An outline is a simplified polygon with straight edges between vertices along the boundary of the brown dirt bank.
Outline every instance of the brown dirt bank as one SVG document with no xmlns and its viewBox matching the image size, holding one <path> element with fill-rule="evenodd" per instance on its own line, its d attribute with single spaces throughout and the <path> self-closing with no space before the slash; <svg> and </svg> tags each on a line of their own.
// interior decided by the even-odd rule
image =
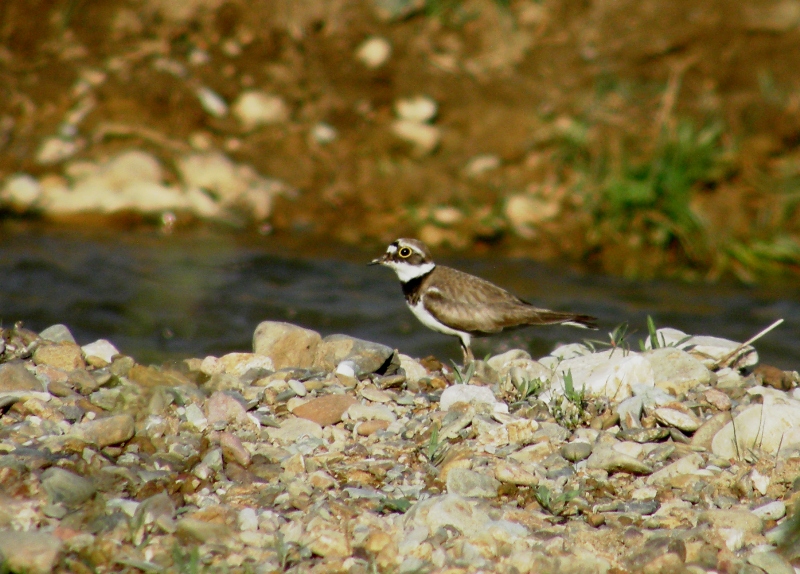
<svg viewBox="0 0 800 574">
<path fill-rule="evenodd" d="M 154 152 L 171 173 L 177 154 L 192 148 L 215 149 L 299 190 L 297 197 L 277 199 L 269 224 L 278 231 L 300 231 L 347 242 L 384 242 L 400 235 L 417 235 L 431 243 L 457 247 L 500 242 L 515 253 L 541 259 L 566 258 L 610 272 L 641 276 L 680 273 L 691 278 L 732 272 L 748 280 L 766 271 L 798 269 L 800 227 L 800 90 L 800 1 L 757 2 L 713 1 L 471 1 L 394 2 L 358 0 L 257 2 L 205 0 L 175 4 L 160 0 L 5 0 L 0 11 L 0 178 L 23 170 L 38 177 L 61 173 L 62 163 L 36 161 L 43 140 L 56 135 L 79 145 L 69 159 L 99 160 L 131 147 Z M 208 88 L 229 104 L 250 88 L 279 95 L 289 111 L 280 121 L 247 129 L 230 113 L 213 115 L 197 97 L 198 89 Z M 428 122 L 438 140 L 428 147 L 410 144 L 393 131 L 398 100 L 423 94 L 438 104 L 435 117 Z M 370 68 L 355 54 L 372 35 L 387 40 L 392 51 L 382 64 Z M 380 7 L 405 5 L 420 8 L 388 20 Z M 316 134 L 319 126 L 334 128 L 332 142 Z"/>
</svg>

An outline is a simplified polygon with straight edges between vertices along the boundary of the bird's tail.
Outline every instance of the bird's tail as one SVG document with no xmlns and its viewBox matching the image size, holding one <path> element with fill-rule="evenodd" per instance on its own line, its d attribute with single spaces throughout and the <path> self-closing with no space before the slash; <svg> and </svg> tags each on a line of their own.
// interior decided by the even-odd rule
<svg viewBox="0 0 800 574">
<path fill-rule="evenodd" d="M 564 312 L 549 311 L 539 311 L 537 314 L 540 324 L 563 324 L 583 328 L 597 330 L 597 318 L 587 315 Z"/>
</svg>

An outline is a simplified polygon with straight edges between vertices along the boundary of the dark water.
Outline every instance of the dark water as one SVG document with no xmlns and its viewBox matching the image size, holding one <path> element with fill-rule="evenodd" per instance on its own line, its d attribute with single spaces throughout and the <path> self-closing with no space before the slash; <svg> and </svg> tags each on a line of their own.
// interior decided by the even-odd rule
<svg viewBox="0 0 800 574">
<path fill-rule="evenodd" d="M 393 346 L 407 354 L 461 360 L 457 340 L 422 328 L 406 308 L 396 278 L 389 269 L 365 266 L 367 261 L 380 254 L 380 248 L 362 251 L 330 244 L 289 248 L 275 238 L 200 230 L 164 235 L 156 231 L 113 232 L 56 230 L 9 222 L 0 227 L 0 319 L 5 326 L 21 319 L 27 327 L 38 331 L 54 323 L 66 323 L 81 344 L 105 337 L 122 351 L 145 363 L 251 349 L 251 338 L 256 324 L 265 319 L 289 321 L 327 334 L 344 333 Z M 789 283 L 748 287 L 735 284 L 693 285 L 671 282 L 638 283 L 604 276 L 585 275 L 528 261 L 484 257 L 441 261 L 496 282 L 540 306 L 592 314 L 599 318 L 602 330 L 594 333 L 567 327 L 531 328 L 475 342 L 476 356 L 513 347 L 528 348 L 535 356 L 546 354 L 559 342 L 577 342 L 588 336 L 602 338 L 619 323 L 628 322 L 634 334 L 628 337 L 634 350 L 646 332 L 646 316 L 651 314 L 658 326 L 670 326 L 695 334 L 710 334 L 743 341 L 777 319 L 784 318 L 785 323 L 756 344 L 763 361 L 787 369 L 800 369 L 800 286 Z"/>
</svg>

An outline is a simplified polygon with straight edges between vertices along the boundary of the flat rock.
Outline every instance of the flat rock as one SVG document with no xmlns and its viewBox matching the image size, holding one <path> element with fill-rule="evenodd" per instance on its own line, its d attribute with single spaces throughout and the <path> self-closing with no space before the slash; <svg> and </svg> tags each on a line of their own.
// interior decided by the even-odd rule
<svg viewBox="0 0 800 574">
<path fill-rule="evenodd" d="M 660 344 L 666 347 L 668 346 L 686 351 L 696 358 L 705 366 L 711 368 L 724 359 L 739 347 L 740 343 L 726 339 L 710 336 L 690 336 L 679 330 L 671 328 L 657 329 L 656 335 Z M 739 368 L 751 367 L 758 363 L 758 354 L 753 346 L 747 346 L 739 352 L 734 362 L 733 357 L 728 362 L 734 363 L 723 366 L 735 366 Z M 651 343 L 648 337 L 645 342 L 645 346 L 649 348 Z"/>
<path fill-rule="evenodd" d="M 779 447 L 784 452 L 800 449 L 800 406 L 793 404 L 765 404 L 751 406 L 737 415 L 732 422 L 728 422 L 714 437 L 711 443 L 713 454 L 728 459 L 736 459 L 751 449 L 777 455 Z"/>
<path fill-rule="evenodd" d="M 55 324 L 40 332 L 39 335 L 42 339 L 55 343 L 67 342 L 76 344 L 76 341 L 67 326 L 62 324 Z"/>
<path fill-rule="evenodd" d="M 421 379 L 429 376 L 428 372 L 423 365 L 414 359 L 404 354 L 399 354 L 400 366 L 405 373 L 407 380 L 411 382 L 417 382 Z"/>
<path fill-rule="evenodd" d="M 586 459 L 592 454 L 592 445 L 586 442 L 580 441 L 576 441 L 563 445 L 560 450 L 561 455 L 567 460 L 573 462 L 578 462 Z"/>
<path fill-rule="evenodd" d="M 63 503 L 69 506 L 76 506 L 84 502 L 93 496 L 97 490 L 92 481 L 67 470 L 57 467 L 51 467 L 42 472 L 42 486 L 50 498 L 50 502 L 53 504 Z"/>
<path fill-rule="evenodd" d="M 228 432 L 221 432 L 219 436 L 220 445 L 223 457 L 227 461 L 233 461 L 246 468 L 250 465 L 251 460 L 251 456 L 249 452 L 243 445 L 241 441 L 235 434 Z"/>
<path fill-rule="evenodd" d="M 196 519 L 189 517 L 180 519 L 177 523 L 176 535 L 201 542 L 216 542 L 227 537 L 231 534 L 230 528 L 226 524 Z"/>
<path fill-rule="evenodd" d="M 315 366 L 329 372 L 336 370 L 340 363 L 347 362 L 355 365 L 355 375 L 359 377 L 379 371 L 387 366 L 395 351 L 391 347 L 341 334 L 336 334 L 325 337 L 318 346 L 315 361 Z"/>
<path fill-rule="evenodd" d="M 277 441 L 283 444 L 292 444 L 304 437 L 322 438 L 323 434 L 322 426 L 313 421 L 302 418 L 289 418 L 282 422 L 279 428 L 268 428 L 267 433 L 271 440 Z"/>
<path fill-rule="evenodd" d="M 569 358 L 559 363 L 556 369 L 556 375 L 553 379 L 550 388 L 541 395 L 541 400 L 548 402 L 552 396 L 564 394 L 565 376 L 571 372 L 574 391 L 579 392 L 585 389 L 586 396 L 603 396 L 613 401 L 621 401 L 633 395 L 633 385 L 654 386 L 655 376 L 650 362 L 638 352 L 622 353 L 616 349 L 603 352 Z"/>
<path fill-rule="evenodd" d="M 752 553 L 748 559 L 750 564 L 759 568 L 768 574 L 795 574 L 795 569 L 785 558 L 776 552 L 768 551 L 760 551 Z"/>
<path fill-rule="evenodd" d="M 120 354 L 116 347 L 106 339 L 100 339 L 92 343 L 82 346 L 81 349 L 87 361 L 91 361 L 92 358 L 97 358 L 109 364 L 113 361 L 114 357 Z"/>
<path fill-rule="evenodd" d="M 79 439 L 96 445 L 100 448 L 125 442 L 133 436 L 134 432 L 134 418 L 127 414 L 121 414 L 98 419 L 74 425 L 70 433 L 75 437 Z"/>
<path fill-rule="evenodd" d="M 691 474 L 698 470 L 704 463 L 703 457 L 697 453 L 691 453 L 660 469 L 647 478 L 647 484 L 661 485 L 666 484 L 672 479 L 678 476 Z"/>
<path fill-rule="evenodd" d="M 454 405 L 460 403 L 478 405 L 487 405 L 497 412 L 508 413 L 508 407 L 502 402 L 497 400 L 490 387 L 467 384 L 456 384 L 445 389 L 442 394 L 439 403 L 440 409 L 444 411 L 450 410 Z"/>
<path fill-rule="evenodd" d="M 685 395 L 691 389 L 699 385 L 707 385 L 712 381 L 713 375 L 703 363 L 685 351 L 671 347 L 654 349 L 643 354 L 650 363 L 654 374 L 655 386 L 675 396 Z"/>
<path fill-rule="evenodd" d="M 0 392 L 21 391 L 44 391 L 44 385 L 27 369 L 22 361 L 13 361 L 4 364 L 0 364 Z"/>
<path fill-rule="evenodd" d="M 376 419 L 372 419 L 363 422 L 357 425 L 356 429 L 358 434 L 362 436 L 370 436 L 380 430 L 385 430 L 390 425 L 390 421 Z"/>
<path fill-rule="evenodd" d="M 506 460 L 500 460 L 495 467 L 494 477 L 502 483 L 506 483 L 524 486 L 533 486 L 538 485 L 539 479 L 535 474 L 525 469 L 522 465 Z"/>
<path fill-rule="evenodd" d="M 674 427 L 686 432 L 693 432 L 697 430 L 702 423 L 693 413 L 678 403 L 677 405 L 671 406 L 667 406 L 656 408 L 653 413 L 656 419 L 664 425 Z"/>
<path fill-rule="evenodd" d="M 223 423 L 227 424 L 248 425 L 253 424 L 247 415 L 245 407 L 235 398 L 223 391 L 218 391 L 213 393 L 205 403 L 205 407 L 207 423 L 212 426 Z"/>
<path fill-rule="evenodd" d="M 62 342 L 64 343 L 40 345 L 34 352 L 33 359 L 35 364 L 40 365 L 46 365 L 68 371 L 81 368 L 86 368 L 81 349 L 77 344 L 68 342 Z"/>
<path fill-rule="evenodd" d="M 698 524 L 708 524 L 714 528 L 719 529 L 734 529 L 754 534 L 760 534 L 763 529 L 763 520 L 749 510 L 741 509 L 709 509 L 700 513 L 698 517 Z"/>
<path fill-rule="evenodd" d="M 3 566 L 11 572 L 23 572 L 27 574 L 49 574 L 53 570 L 64 543 L 53 534 L 41 532 L 26 532 L 7 530 L 0 532 L 0 556 L 4 558 Z"/>
<path fill-rule="evenodd" d="M 328 426 L 341 421 L 343 414 L 347 411 L 350 406 L 357 403 L 356 399 L 349 395 L 343 394 L 337 394 L 335 395 L 325 395 L 311 400 L 297 407 L 292 411 L 295 416 L 312 421 L 321 426 Z"/>
<path fill-rule="evenodd" d="M 455 494 L 466 497 L 494 498 L 497 496 L 500 482 L 492 476 L 464 468 L 453 468 L 447 475 L 446 482 L 448 493 Z"/>
<path fill-rule="evenodd" d="M 397 417 L 389 407 L 379 404 L 365 405 L 355 402 L 346 411 L 348 417 L 353 420 L 382 420 L 390 423 L 395 421 Z"/>
<path fill-rule="evenodd" d="M 284 322 L 264 321 L 258 325 L 254 333 L 253 342 L 254 352 L 259 355 L 263 355 L 272 359 L 275 369 L 281 369 L 290 367 L 311 368 L 314 364 L 318 346 L 322 340 L 320 334 L 315 331 Z"/>
<path fill-rule="evenodd" d="M 610 472 L 628 472 L 636 474 L 649 474 L 653 472 L 653 468 L 649 465 L 629 455 L 607 447 L 595 447 L 586 462 L 588 468 L 601 469 Z"/>
</svg>

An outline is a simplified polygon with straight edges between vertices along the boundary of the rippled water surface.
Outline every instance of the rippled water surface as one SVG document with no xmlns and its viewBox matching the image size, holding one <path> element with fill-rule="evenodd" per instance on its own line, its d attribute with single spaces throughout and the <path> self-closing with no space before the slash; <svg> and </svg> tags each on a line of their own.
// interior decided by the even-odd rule
<svg viewBox="0 0 800 574">
<path fill-rule="evenodd" d="M 65 231 L 14 223 L 0 227 L 0 319 L 6 326 L 18 320 L 37 331 L 55 323 L 66 323 L 81 344 L 107 337 L 123 352 L 145 362 L 251 350 L 251 338 L 256 324 L 265 319 L 289 321 L 327 334 L 344 333 L 396 347 L 406 354 L 460 360 L 458 340 L 426 330 L 406 309 L 397 279 L 389 269 L 365 266 L 381 249 L 361 250 L 333 245 L 289 248 L 274 238 L 197 230 L 167 235 L 154 231 Z M 527 348 L 535 355 L 544 355 L 558 343 L 579 341 L 586 337 L 603 337 L 620 322 L 628 322 L 634 334 L 629 339 L 634 350 L 646 331 L 646 316 L 651 314 L 659 326 L 671 326 L 694 334 L 710 334 L 743 341 L 780 317 L 787 322 L 756 344 L 763 361 L 787 369 L 800 369 L 800 286 L 788 283 L 747 287 L 736 284 L 692 285 L 671 282 L 639 283 L 602 276 L 587 275 L 523 260 L 483 256 L 440 261 L 496 282 L 540 306 L 598 316 L 603 330 L 594 333 L 565 327 L 531 328 L 476 341 L 476 356 L 513 347 Z"/>
</svg>

